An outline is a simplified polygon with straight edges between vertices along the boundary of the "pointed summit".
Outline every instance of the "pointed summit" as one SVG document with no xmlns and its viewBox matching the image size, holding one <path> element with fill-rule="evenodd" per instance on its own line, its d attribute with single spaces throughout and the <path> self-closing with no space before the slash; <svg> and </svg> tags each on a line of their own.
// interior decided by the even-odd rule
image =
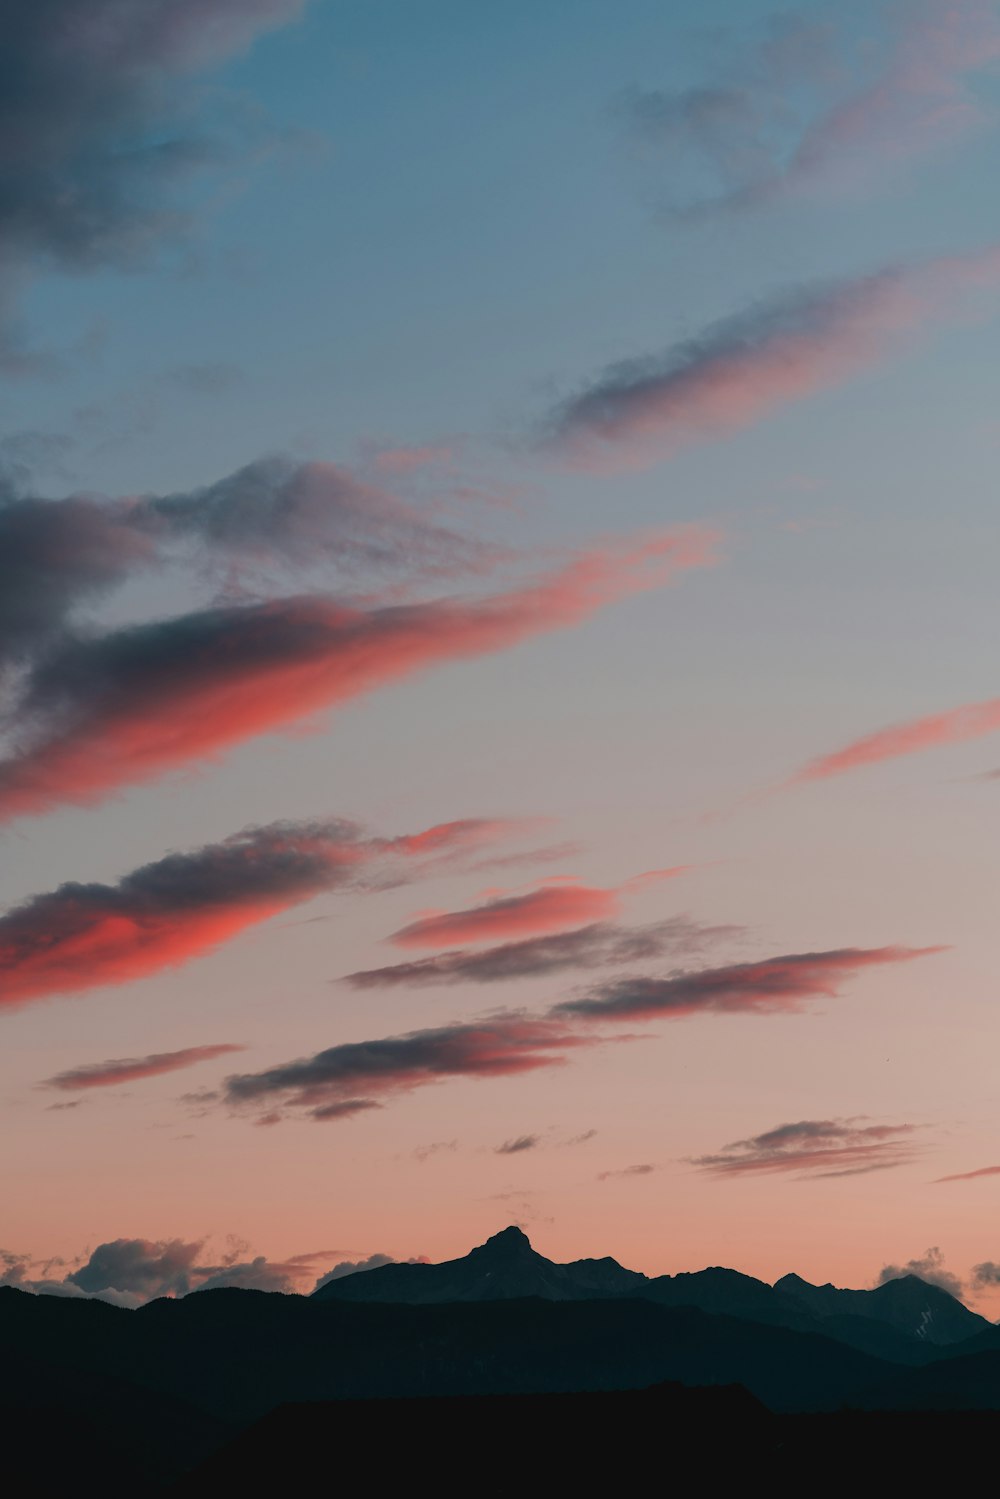
<svg viewBox="0 0 1000 1499">
<path fill-rule="evenodd" d="M 392 1264 L 331 1280 L 314 1294 L 319 1298 L 418 1304 L 489 1301 L 534 1298 L 567 1301 L 640 1294 L 638 1288 L 646 1283 L 645 1276 L 625 1269 L 612 1259 L 578 1261 L 568 1264 L 557 1264 L 535 1251 L 523 1229 L 511 1224 L 460 1258 L 438 1264 Z"/>
<path fill-rule="evenodd" d="M 473 1249 L 470 1253 L 469 1258 L 475 1257 L 508 1260 L 536 1254 L 529 1239 L 520 1227 L 511 1225 L 491 1236 L 481 1245 Z"/>
</svg>

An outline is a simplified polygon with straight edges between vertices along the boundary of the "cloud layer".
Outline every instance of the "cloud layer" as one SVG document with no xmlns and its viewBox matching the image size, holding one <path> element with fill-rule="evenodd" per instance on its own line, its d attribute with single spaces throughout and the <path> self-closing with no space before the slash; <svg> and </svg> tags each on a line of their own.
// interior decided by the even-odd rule
<svg viewBox="0 0 1000 1499">
<path fill-rule="evenodd" d="M 251 737 L 274 731 L 443 662 L 470 659 L 509 648 L 536 635 L 577 625 L 614 600 L 664 585 L 679 572 L 710 563 L 715 535 L 702 530 L 674 530 L 585 552 L 533 584 L 474 599 L 359 608 L 319 594 L 211 609 L 65 644 L 40 662 L 28 675 L 16 713 L 13 752 L 0 762 L 0 819 L 47 811 L 63 803 L 95 803 L 123 786 L 150 779 L 215 755 Z"/>
<path fill-rule="evenodd" d="M 331 820 L 308 823 L 278 822 L 245 831 L 187 854 L 172 854 L 134 870 L 114 885 L 69 883 L 23 902 L 0 917 L 0 1007 L 137 979 L 186 962 L 224 943 L 244 929 L 325 891 L 377 882 L 379 868 L 398 879 L 408 864 L 412 873 L 457 849 L 477 846 L 503 824 L 466 822 L 446 824 L 418 835 L 391 840 L 365 837 L 352 822 Z"/>
<path fill-rule="evenodd" d="M 754 1137 L 728 1144 L 718 1153 L 691 1158 L 691 1164 L 713 1175 L 728 1177 L 763 1174 L 792 1173 L 798 1176 L 841 1177 L 897 1167 L 910 1163 L 919 1152 L 910 1139 L 916 1127 L 911 1124 L 887 1125 L 868 1125 L 857 1119 L 808 1120 L 784 1124 Z"/>
<path fill-rule="evenodd" d="M 661 979 L 626 979 L 602 986 L 586 997 L 557 1004 L 539 1018 L 512 1012 L 376 1040 L 338 1045 L 310 1057 L 226 1079 L 223 1100 L 235 1109 L 264 1109 L 269 1120 L 284 1107 L 322 1121 L 338 1120 L 378 1106 L 383 1099 L 452 1077 L 479 1079 L 514 1074 L 563 1063 L 574 1048 L 614 1043 L 634 1037 L 595 1032 L 593 1022 L 633 1019 L 680 1018 L 708 1012 L 758 1014 L 800 1011 L 806 1000 L 837 995 L 841 983 L 870 967 L 908 961 L 939 950 L 886 947 L 777 957 L 758 963 L 734 965 Z"/>
</svg>

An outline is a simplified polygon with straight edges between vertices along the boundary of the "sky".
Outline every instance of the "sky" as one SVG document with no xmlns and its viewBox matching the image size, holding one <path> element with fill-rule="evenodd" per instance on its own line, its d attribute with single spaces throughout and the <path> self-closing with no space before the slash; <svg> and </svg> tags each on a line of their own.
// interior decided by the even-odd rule
<svg viewBox="0 0 1000 1499">
<path fill-rule="evenodd" d="M 455 1257 L 512 1221 L 555 1260 L 607 1254 L 651 1275 L 726 1264 L 771 1281 L 788 1272 L 855 1287 L 913 1267 L 1000 1317 L 996 899 L 1000 708 L 996 678 L 995 487 L 1000 438 L 992 380 L 1000 328 L 1000 207 L 992 190 L 1000 122 L 1000 7 L 991 0 L 800 0 L 779 11 L 763 0 L 553 0 L 488 7 L 434 0 L 12 0 L 0 79 L 0 942 L 1 1278 L 28 1288 L 136 1303 L 224 1282 L 307 1292 L 321 1276 L 372 1260 Z"/>
</svg>

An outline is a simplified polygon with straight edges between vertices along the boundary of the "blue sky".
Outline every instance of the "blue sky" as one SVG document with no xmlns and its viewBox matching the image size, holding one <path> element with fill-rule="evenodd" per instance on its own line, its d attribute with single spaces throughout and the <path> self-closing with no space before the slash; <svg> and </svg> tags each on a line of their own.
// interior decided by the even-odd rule
<svg viewBox="0 0 1000 1499">
<path fill-rule="evenodd" d="M 50 360 L 33 375 L 5 378 L 0 450 L 18 492 L 52 504 L 82 492 L 120 522 L 119 500 L 195 492 L 268 455 L 334 465 L 434 525 L 512 550 L 509 568 L 428 582 L 408 555 L 392 580 L 325 569 L 328 555 L 227 572 L 200 531 L 182 553 L 88 599 L 59 626 L 67 640 L 108 642 L 122 625 L 316 592 L 369 605 L 500 592 L 535 574 L 555 575 L 575 553 L 683 525 L 717 532 L 716 562 L 500 652 L 454 662 L 175 764 L 165 777 L 123 771 L 106 799 L 7 822 L 0 897 L 10 909 L 69 880 L 113 882 L 170 852 L 218 844 L 248 825 L 346 815 L 387 838 L 461 818 L 540 818 L 536 865 L 454 863 L 368 896 L 325 893 L 190 962 L 11 1010 L 3 1090 L 11 1127 L 30 1132 L 29 1166 L 13 1165 L 5 1191 L 25 1250 L 66 1255 L 119 1235 L 242 1238 L 283 1257 L 330 1237 L 366 1253 L 454 1252 L 502 1218 L 507 1190 L 560 1254 L 614 1252 L 646 1269 L 683 1269 L 714 1258 L 737 1192 L 747 1221 L 742 1269 L 782 1273 L 861 1279 L 947 1238 L 933 1176 L 987 1164 L 994 1116 L 995 861 L 990 812 L 1000 751 L 978 731 L 833 778 L 779 790 L 800 765 L 885 728 L 990 699 L 995 687 L 997 204 L 994 190 L 1000 22 L 991 3 L 856 5 L 564 0 L 485 6 L 317 0 L 270 30 L 234 0 L 254 40 L 197 70 L 158 55 L 132 145 L 183 135 L 217 143 L 206 168 L 153 195 L 191 218 L 132 266 L 108 257 L 72 270 L 10 249 L 21 339 Z M 248 1073 L 351 1041 L 458 1023 L 494 1004 L 543 1014 L 566 989 L 542 978 L 521 988 L 350 995 L 330 981 L 385 960 L 385 937 L 425 907 L 456 910 L 557 875 L 616 890 L 644 869 L 691 864 L 681 883 L 628 895 L 630 920 L 677 914 L 743 929 L 727 948 L 677 960 L 698 967 L 859 948 L 948 946 L 948 954 L 871 972 L 813 1015 L 702 1017 L 665 1027 L 646 1045 L 588 1049 L 554 1070 L 408 1091 L 355 1120 L 320 1128 L 287 1109 L 282 1129 L 255 1130 L 228 1113 L 220 1063 L 205 1084 L 224 1091 L 193 1119 L 170 1076 L 87 1097 L 74 1115 L 47 1111 L 36 1082 L 77 1065 L 223 1042 L 245 1046 Z M 864 1117 L 909 1123 L 927 1155 L 844 1181 L 707 1181 L 689 1161 L 789 1120 Z M 782 315 L 808 340 L 886 269 L 897 277 L 906 316 L 878 302 L 849 328 L 850 359 L 744 420 L 716 406 L 718 362 L 757 357 Z M 617 465 L 575 464 L 543 437 L 582 391 L 616 391 L 636 359 L 655 381 L 680 365 L 694 372 L 692 406 L 660 419 L 677 445 L 649 456 L 589 429 Z M 965 1188 L 945 1250 L 959 1267 L 995 1254 L 982 1183 Z M 585 1165 L 549 1149 L 495 1162 L 491 1142 L 537 1129 L 543 1139 L 596 1131 Z M 640 1161 L 657 1169 L 615 1186 L 623 1243 L 594 1243 L 606 1224 L 596 1177 Z M 14 681 L 0 775 L 38 727 Z M 817 1227 L 838 1192 L 842 1225 L 828 1242 Z M 415 1168 L 411 1150 L 426 1140 L 458 1142 Z M 99 696 L 81 676 L 74 713 Z M 740 400 L 770 377 L 752 364 Z M 823 305 L 795 324 L 803 296 Z"/>
</svg>

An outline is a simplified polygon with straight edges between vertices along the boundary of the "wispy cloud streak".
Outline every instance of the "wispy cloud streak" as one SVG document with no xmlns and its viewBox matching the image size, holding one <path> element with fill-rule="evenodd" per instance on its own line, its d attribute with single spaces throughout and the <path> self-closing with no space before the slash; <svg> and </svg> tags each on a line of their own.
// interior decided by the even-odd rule
<svg viewBox="0 0 1000 1499">
<path fill-rule="evenodd" d="M 185 1069 L 194 1065 L 246 1049 L 236 1044 L 215 1044 L 188 1048 L 136 1058 L 121 1058 L 84 1065 L 61 1072 L 44 1081 L 40 1086 L 65 1091 L 81 1091 L 95 1088 L 112 1087 Z"/>
<path fill-rule="evenodd" d="M 964 255 L 943 256 L 920 265 L 890 268 L 837 285 L 790 292 L 708 329 L 705 333 L 654 356 L 613 365 L 550 414 L 543 441 L 549 452 L 572 467 L 604 472 L 652 465 L 690 443 L 723 437 L 758 422 L 790 404 L 840 384 L 893 353 L 914 330 L 937 319 L 960 316 L 965 296 L 1000 282 L 1000 249 L 993 246 Z"/>
<path fill-rule="evenodd" d="M 798 784 L 828 779 L 860 768 L 951 744 L 961 743 L 980 738 L 1000 730 L 1000 698 L 994 698 L 914 719 L 873 733 L 853 741 L 842 748 L 812 760 L 795 773 L 789 784 Z"/>
<path fill-rule="evenodd" d="M 626 978 L 595 987 L 589 994 L 555 1005 L 552 1014 L 591 1020 L 682 1018 L 702 1013 L 775 1013 L 799 1011 L 807 1000 L 836 997 L 842 983 L 869 968 L 906 962 L 946 950 L 940 947 L 916 948 L 890 946 L 873 949 L 852 948 L 775 957 L 760 961 L 701 970 L 664 978 Z"/>
<path fill-rule="evenodd" d="M 801 1176 L 839 1177 L 898 1167 L 910 1163 L 920 1151 L 911 1138 L 917 1126 L 910 1124 L 888 1125 L 868 1125 L 857 1119 L 833 1119 L 829 1120 L 808 1120 L 784 1124 L 755 1137 L 730 1143 L 718 1153 L 691 1158 L 690 1163 L 709 1174 L 726 1177 L 750 1175 L 791 1173 Z"/>
<path fill-rule="evenodd" d="M 642 926 L 626 927 L 603 921 L 577 929 L 498 945 L 477 951 L 451 950 L 413 961 L 347 974 L 342 981 L 358 989 L 502 982 L 568 970 L 616 966 L 668 956 L 691 956 L 711 945 L 742 936 L 744 929 L 737 926 L 704 926 L 684 916 Z"/>
</svg>

